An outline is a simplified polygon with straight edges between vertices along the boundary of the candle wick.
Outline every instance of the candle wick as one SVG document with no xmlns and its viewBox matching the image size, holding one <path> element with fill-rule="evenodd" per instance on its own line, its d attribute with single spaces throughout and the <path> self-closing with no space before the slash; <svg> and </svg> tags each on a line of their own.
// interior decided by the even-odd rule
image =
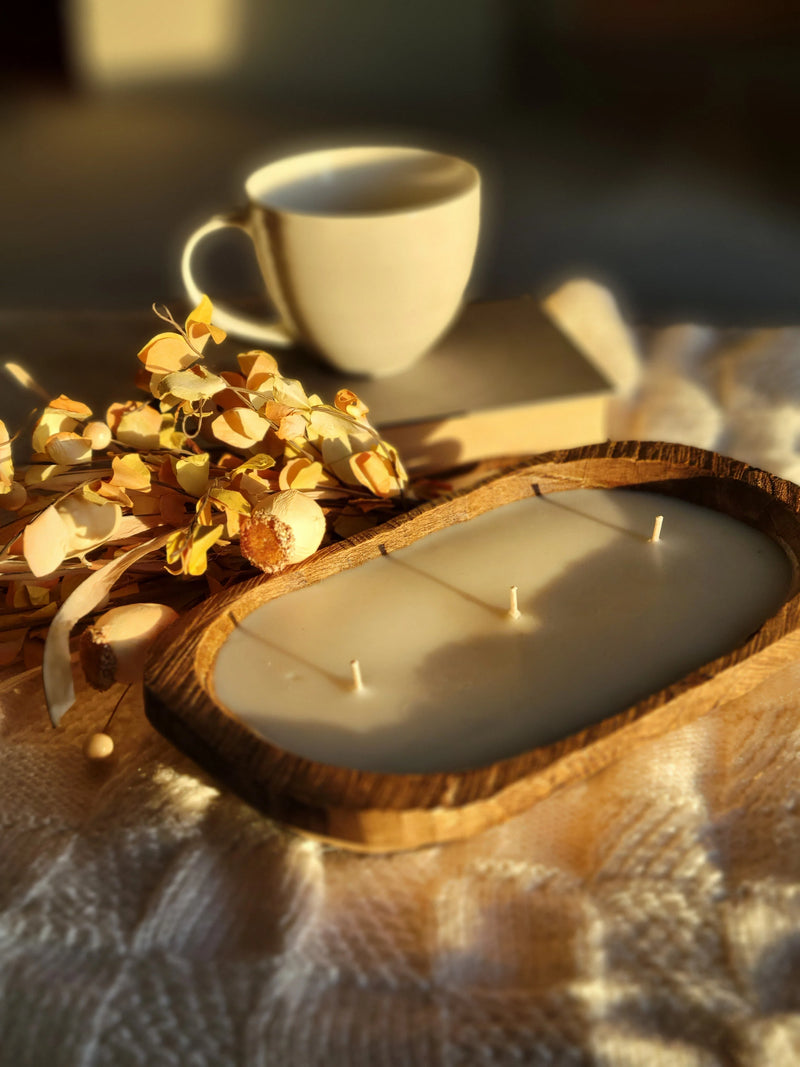
<svg viewBox="0 0 800 1067">
<path fill-rule="evenodd" d="M 655 519 L 652 533 L 648 543 L 658 543 L 661 539 L 661 532 L 664 516 L 659 514 Z"/>
<path fill-rule="evenodd" d="M 352 687 L 354 691 L 362 691 L 364 687 L 360 663 L 359 659 L 353 659 L 350 663 L 352 674 Z"/>
<path fill-rule="evenodd" d="M 521 618 L 521 613 L 518 606 L 518 586 L 512 585 L 509 591 L 509 610 L 508 614 L 510 618 L 515 620 Z"/>
</svg>

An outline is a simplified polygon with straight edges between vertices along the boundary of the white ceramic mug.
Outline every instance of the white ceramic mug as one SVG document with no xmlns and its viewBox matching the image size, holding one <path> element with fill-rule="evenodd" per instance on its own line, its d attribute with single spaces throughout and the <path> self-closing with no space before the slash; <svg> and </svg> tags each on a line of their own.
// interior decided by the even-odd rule
<svg viewBox="0 0 800 1067">
<path fill-rule="evenodd" d="M 303 342 L 342 372 L 377 377 L 405 369 L 432 347 L 449 326 L 461 306 L 477 248 L 480 213 L 480 175 L 473 165 L 456 157 L 415 147 L 340 147 L 309 152 L 262 166 L 246 180 L 247 205 L 242 209 L 215 216 L 193 233 L 184 248 L 180 270 L 188 297 L 197 302 L 203 291 L 192 273 L 192 257 L 197 244 L 216 229 L 233 226 L 248 232 L 278 321 L 269 324 L 217 305 L 213 321 L 229 333 L 249 342 L 273 347 Z"/>
</svg>

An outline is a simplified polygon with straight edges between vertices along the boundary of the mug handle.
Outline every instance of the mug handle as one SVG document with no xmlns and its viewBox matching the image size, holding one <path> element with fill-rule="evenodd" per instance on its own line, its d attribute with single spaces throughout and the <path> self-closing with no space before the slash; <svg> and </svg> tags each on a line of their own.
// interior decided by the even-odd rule
<svg viewBox="0 0 800 1067">
<path fill-rule="evenodd" d="M 214 303 L 213 322 L 228 333 L 245 340 L 283 347 L 292 344 L 294 339 L 280 322 L 266 323 L 255 318 Z M 198 244 L 211 233 L 221 229 L 231 227 L 241 229 L 250 236 L 245 211 L 241 210 L 214 216 L 195 230 L 188 239 L 182 253 L 180 269 L 185 290 L 190 300 L 198 305 L 205 292 L 196 284 L 191 265 L 192 257 Z"/>
</svg>

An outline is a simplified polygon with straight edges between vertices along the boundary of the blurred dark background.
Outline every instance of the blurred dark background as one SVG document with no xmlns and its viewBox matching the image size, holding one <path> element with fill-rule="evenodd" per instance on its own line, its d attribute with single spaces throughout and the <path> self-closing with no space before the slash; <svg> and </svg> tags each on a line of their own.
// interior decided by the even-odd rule
<svg viewBox="0 0 800 1067">
<path fill-rule="evenodd" d="M 612 286 L 635 318 L 657 322 L 681 317 L 736 324 L 800 322 L 800 189 L 796 145 L 800 112 L 800 3 L 770 0 L 362 0 L 38 0 L 21 7 L 4 27 L 0 129 L 1 307 L 138 309 L 183 297 L 177 264 L 184 237 L 210 213 L 240 201 L 242 180 L 254 166 L 295 149 L 353 141 L 413 142 L 463 153 L 479 165 L 485 176 L 485 225 L 471 294 L 487 297 L 542 293 L 573 273 L 588 273 Z M 250 297 L 261 289 L 243 236 L 221 237 L 204 269 L 211 296 Z"/>
</svg>

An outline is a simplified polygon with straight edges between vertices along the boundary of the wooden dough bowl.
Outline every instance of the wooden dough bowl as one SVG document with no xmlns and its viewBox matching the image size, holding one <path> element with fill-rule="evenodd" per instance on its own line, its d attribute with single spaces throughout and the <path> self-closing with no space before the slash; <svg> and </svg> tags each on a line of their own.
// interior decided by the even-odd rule
<svg viewBox="0 0 800 1067">
<path fill-rule="evenodd" d="M 333 545 L 277 577 L 253 579 L 208 600 L 173 625 L 151 655 L 145 674 L 145 710 L 154 727 L 185 753 L 261 811 L 299 831 L 348 848 L 375 852 L 405 849 L 467 837 L 520 812 L 568 782 L 587 777 L 622 756 L 635 743 L 658 736 L 744 694 L 800 655 L 800 489 L 787 481 L 715 453 L 664 443 L 615 442 L 544 454 L 521 461 L 469 489 L 419 507 L 357 537 Z M 639 702 L 564 739 L 476 769 L 459 772 L 408 774 L 369 772 L 328 765 L 294 755 L 269 743 L 228 712 L 215 698 L 211 679 L 216 654 L 234 625 L 230 612 L 240 619 L 265 602 L 406 545 L 427 534 L 515 500 L 574 488 L 639 488 L 675 496 L 716 509 L 763 531 L 783 548 L 793 568 L 790 591 L 784 605 L 741 646 Z"/>
</svg>

